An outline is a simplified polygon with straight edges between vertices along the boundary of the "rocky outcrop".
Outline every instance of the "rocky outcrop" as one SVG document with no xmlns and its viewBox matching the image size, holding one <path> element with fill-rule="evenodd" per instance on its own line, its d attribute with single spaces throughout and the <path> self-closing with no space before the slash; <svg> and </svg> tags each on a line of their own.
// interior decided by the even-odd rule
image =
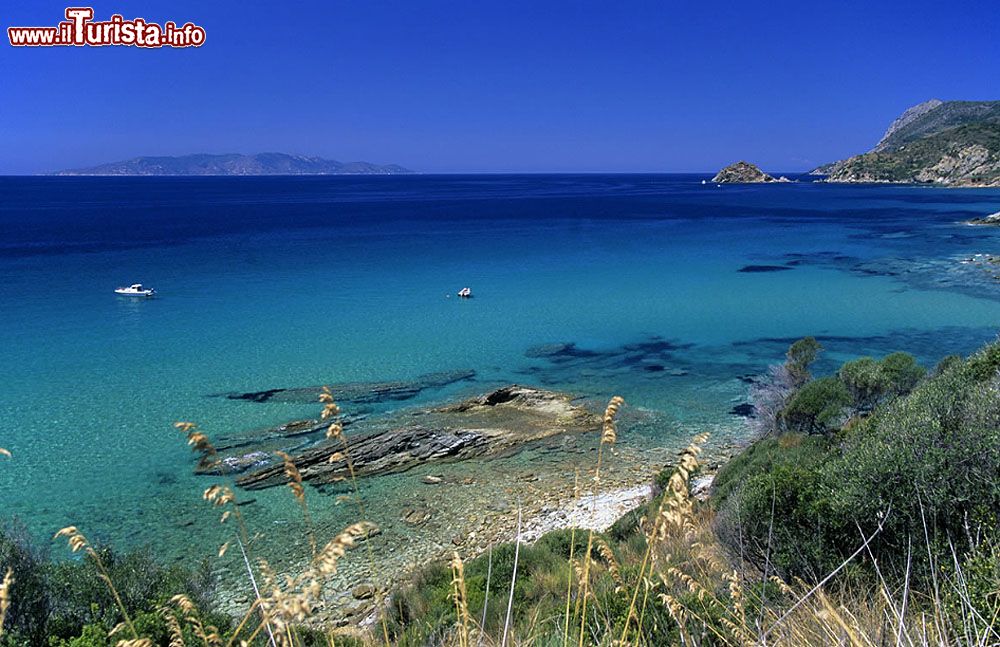
<svg viewBox="0 0 1000 647">
<path fill-rule="evenodd" d="M 880 151 L 887 149 L 892 145 L 894 135 L 901 131 L 924 115 L 942 105 L 943 101 L 936 99 L 931 99 L 911 107 L 904 111 L 899 117 L 894 120 L 873 150 Z"/>
<path fill-rule="evenodd" d="M 990 148 L 979 144 L 973 144 L 945 154 L 932 167 L 922 169 L 914 176 L 918 182 L 957 183 L 962 183 L 965 178 L 984 176 L 1000 176 L 1000 160 L 996 161 L 992 160 Z"/>
<path fill-rule="evenodd" d="M 600 423 L 599 417 L 573 402 L 569 395 L 528 387 L 513 385 L 446 407 L 419 411 L 399 420 L 399 424 L 367 435 L 348 434 L 344 445 L 338 441 L 323 443 L 295 454 L 293 459 L 304 480 L 318 486 L 341 482 L 348 476 L 348 455 L 355 475 L 361 477 L 402 472 L 417 466 L 437 461 L 453 461 L 498 454 L 553 435 L 597 431 Z M 273 460 L 268 464 L 238 479 L 236 484 L 247 489 L 259 489 L 287 483 L 282 462 Z"/>
<path fill-rule="evenodd" d="M 717 173 L 712 180 L 713 183 L 721 184 L 732 183 L 755 183 L 788 182 L 789 180 L 784 177 L 777 179 L 772 176 L 765 173 L 754 164 L 743 161 L 739 161 L 724 168 Z"/>
<path fill-rule="evenodd" d="M 969 224 L 1000 226 L 1000 211 L 986 216 L 982 218 L 976 218 L 969 221 Z"/>
</svg>

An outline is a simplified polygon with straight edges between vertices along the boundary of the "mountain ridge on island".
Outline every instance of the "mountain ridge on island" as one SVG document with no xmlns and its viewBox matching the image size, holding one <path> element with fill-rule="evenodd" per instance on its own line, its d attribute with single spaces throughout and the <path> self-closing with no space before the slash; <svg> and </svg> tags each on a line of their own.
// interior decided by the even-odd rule
<svg viewBox="0 0 1000 647">
<path fill-rule="evenodd" d="M 1000 101 L 944 101 L 932 99 L 908 109 L 893 122 L 873 149 L 865 153 L 821 166 L 813 170 L 811 174 L 828 176 L 825 181 L 839 183 L 918 183 L 962 187 L 1000 187 Z"/>
<path fill-rule="evenodd" d="M 192 154 L 180 156 L 147 156 L 82 168 L 58 171 L 51 174 L 61 176 L 255 176 L 278 175 L 386 175 L 409 174 L 414 172 L 399 165 L 380 165 L 367 162 L 343 162 L 321 158 L 280 153 L 259 153 L 255 154 Z"/>
</svg>

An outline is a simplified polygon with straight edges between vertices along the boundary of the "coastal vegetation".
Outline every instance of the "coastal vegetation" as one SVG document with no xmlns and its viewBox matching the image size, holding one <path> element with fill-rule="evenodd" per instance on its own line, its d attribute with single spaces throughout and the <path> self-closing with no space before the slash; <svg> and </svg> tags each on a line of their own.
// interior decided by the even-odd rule
<svg viewBox="0 0 1000 647">
<path fill-rule="evenodd" d="M 235 532 L 218 554 L 233 548 L 249 553 L 247 569 L 259 592 L 242 617 L 230 618 L 213 610 L 210 564 L 162 567 L 149 552 L 122 554 L 91 544 L 81 530 L 71 526 L 56 533 L 78 560 L 49 560 L 10 526 L 0 538 L 0 571 L 9 573 L 0 586 L 0 645 L 108 646 L 278 644 L 499 645 L 996 645 L 1000 639 L 1000 343 L 990 344 L 968 358 L 949 356 L 928 372 L 906 353 L 853 359 L 829 375 L 812 375 L 822 345 L 810 337 L 791 345 L 784 361 L 754 381 L 750 396 L 755 412 L 753 442 L 712 476 L 698 458 L 708 438 L 699 435 L 655 480 L 654 497 L 603 532 L 571 528 L 548 533 L 532 544 L 516 542 L 490 546 L 476 557 L 423 566 L 387 596 L 373 591 L 382 613 L 364 628 L 325 626 L 318 620 L 324 586 L 347 550 L 363 550 L 375 530 L 358 498 L 357 521 L 328 541 L 314 534 L 303 476 L 291 455 L 280 456 L 284 479 L 309 528 L 312 559 L 301 572 L 284 576 L 253 556 L 252 520 L 243 518 L 233 490 L 222 484 L 207 487 L 203 498 Z M 593 469 L 579 480 L 598 492 L 603 474 L 615 469 L 613 449 L 620 436 L 616 417 L 624 401 L 616 396 L 603 414 Z M 329 445 L 341 448 L 329 457 L 347 466 L 342 478 L 356 490 L 358 483 L 334 394 L 324 390 L 320 396 Z M 218 460 L 209 437 L 191 423 L 177 423 L 201 461 Z M 692 495 L 692 480 L 715 476 L 709 497 Z"/>
</svg>

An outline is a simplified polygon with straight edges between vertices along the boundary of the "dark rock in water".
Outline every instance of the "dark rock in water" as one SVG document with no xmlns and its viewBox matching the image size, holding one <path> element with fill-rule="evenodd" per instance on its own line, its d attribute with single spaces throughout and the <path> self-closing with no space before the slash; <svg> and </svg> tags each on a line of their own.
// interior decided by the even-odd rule
<svg viewBox="0 0 1000 647">
<path fill-rule="evenodd" d="M 238 400 L 246 400 L 254 402 L 267 402 L 277 395 L 286 392 L 286 389 L 279 388 L 262 391 L 236 394 L 229 394 L 225 396 L 229 399 Z"/>
<path fill-rule="evenodd" d="M 666 339 L 656 335 L 651 335 L 643 339 L 616 347 L 596 349 L 581 348 L 574 343 L 564 342 L 533 347 L 526 351 L 527 356 L 537 358 L 543 361 L 521 370 L 533 383 L 545 385 L 565 384 L 579 379 L 622 372 L 640 371 L 654 373 L 668 371 L 672 374 L 683 369 L 668 369 L 672 366 L 684 365 L 686 361 L 676 357 L 680 352 L 691 348 L 692 344 Z"/>
<path fill-rule="evenodd" d="M 524 353 L 525 357 L 532 358 L 551 357 L 570 352 L 575 348 L 575 344 L 570 342 L 558 342 L 529 347 Z"/>
<path fill-rule="evenodd" d="M 335 384 L 328 386 L 339 403 L 374 403 L 411 399 L 426 389 L 439 388 L 458 382 L 473 379 L 476 375 L 474 370 L 461 370 L 428 374 L 411 381 L 367 382 Z M 317 402 L 322 389 L 321 385 L 312 387 L 281 388 L 252 392 L 221 394 L 228 399 L 256 402 L 313 403 Z"/>
<path fill-rule="evenodd" d="M 784 265 L 746 265 L 739 269 L 738 272 L 745 273 L 762 273 L 788 271 L 795 268 Z"/>
<path fill-rule="evenodd" d="M 561 359 L 567 359 L 600 356 L 598 352 L 578 348 L 575 343 L 569 342 L 558 342 L 556 343 L 544 344 L 528 348 L 525 352 L 525 356 L 529 358 L 547 358 L 553 361 L 558 361 Z"/>
<path fill-rule="evenodd" d="M 348 434 L 346 449 L 339 443 L 325 442 L 296 454 L 293 459 L 304 480 L 317 485 L 334 484 L 349 476 L 346 455 L 350 456 L 355 474 L 360 477 L 401 472 L 429 462 L 461 460 L 500 453 L 554 435 L 597 431 L 600 417 L 573 403 L 570 395 L 514 385 L 454 405 L 422 411 L 415 415 L 403 418 L 400 426 L 361 436 Z M 247 489 L 258 489 L 286 483 L 283 464 L 276 462 L 237 479 L 237 484 Z"/>
<path fill-rule="evenodd" d="M 690 347 L 690 344 L 685 345 L 679 344 L 657 337 L 653 337 L 643 342 L 632 343 L 623 345 L 622 349 L 630 353 L 635 352 L 641 353 L 647 355 L 655 355 Z"/>
<path fill-rule="evenodd" d="M 731 408 L 729 412 L 732 415 L 744 417 L 755 417 L 755 409 L 753 405 L 748 403 L 742 403 Z"/>
</svg>

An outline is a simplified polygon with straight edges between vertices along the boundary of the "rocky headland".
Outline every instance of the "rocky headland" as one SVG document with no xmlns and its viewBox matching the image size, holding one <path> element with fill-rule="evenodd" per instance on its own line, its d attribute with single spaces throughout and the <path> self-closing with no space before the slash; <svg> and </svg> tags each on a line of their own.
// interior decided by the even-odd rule
<svg viewBox="0 0 1000 647">
<path fill-rule="evenodd" d="M 1000 101 L 943 101 L 932 99 L 907 110 L 891 124 L 882 138 L 871 151 L 819 167 L 811 173 L 827 176 L 825 181 L 841 183 L 919 183 L 958 187 L 1000 187 Z"/>
</svg>

